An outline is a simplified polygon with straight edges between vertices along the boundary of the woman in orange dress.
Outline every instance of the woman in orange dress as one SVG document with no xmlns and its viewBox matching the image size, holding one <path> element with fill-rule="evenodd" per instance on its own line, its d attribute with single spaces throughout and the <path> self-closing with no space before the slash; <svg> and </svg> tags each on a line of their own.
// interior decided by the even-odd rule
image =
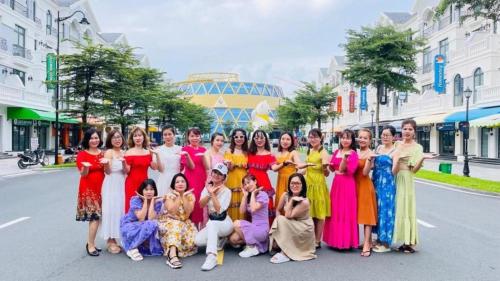
<svg viewBox="0 0 500 281">
<path fill-rule="evenodd" d="M 288 179 L 291 174 L 297 172 L 296 166 L 300 164 L 300 159 L 295 147 L 293 140 L 294 138 L 291 132 L 283 132 L 280 137 L 278 147 L 278 154 L 276 154 L 276 164 L 273 170 L 278 172 L 278 178 L 276 186 L 275 206 L 277 206 L 281 197 L 283 193 L 287 192 L 288 183 Z"/>
<path fill-rule="evenodd" d="M 355 177 L 356 183 L 358 223 L 364 225 L 364 241 L 361 256 L 368 257 L 371 255 L 372 241 L 371 237 L 372 229 L 377 223 L 377 204 L 375 191 L 373 183 L 370 178 L 369 173 L 372 167 L 372 160 L 375 155 L 369 147 L 372 139 L 371 131 L 367 129 L 361 129 L 358 133 L 358 139 L 359 149 L 358 153 L 359 157 L 358 163 L 358 169 L 356 170 Z"/>
<path fill-rule="evenodd" d="M 157 170 L 159 164 L 161 166 L 161 161 L 157 151 L 149 148 L 149 139 L 143 128 L 136 127 L 131 130 L 128 139 L 128 149 L 125 154 L 126 166 L 126 173 L 128 173 L 125 183 L 125 213 L 128 213 L 131 198 L 136 195 L 136 191 L 144 180 L 148 179 L 148 170 L 150 166 L 153 170 Z M 153 161 L 153 155 L 156 155 L 156 161 Z"/>
</svg>

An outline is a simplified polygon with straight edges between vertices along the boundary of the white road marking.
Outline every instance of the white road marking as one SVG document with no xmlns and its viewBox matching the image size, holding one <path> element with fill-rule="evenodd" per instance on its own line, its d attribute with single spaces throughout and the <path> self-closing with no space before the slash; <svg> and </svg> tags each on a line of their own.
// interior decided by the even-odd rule
<svg viewBox="0 0 500 281">
<path fill-rule="evenodd" d="M 13 220 L 4 224 L 0 225 L 0 229 L 2 229 L 12 225 L 23 221 L 26 220 L 30 219 L 30 217 L 20 217 L 20 218 Z"/>
<path fill-rule="evenodd" d="M 2 177 L 5 178 L 11 178 L 18 177 L 26 175 L 34 174 L 36 172 L 32 171 L 25 171 L 27 172 L 23 172 L 12 174 L 3 175 Z"/>
<path fill-rule="evenodd" d="M 418 224 L 419 224 L 425 227 L 430 228 L 434 228 L 437 227 L 429 223 L 419 219 L 417 219 Z"/>
<path fill-rule="evenodd" d="M 446 184 L 442 184 L 442 185 L 431 183 L 426 181 L 416 180 L 416 182 L 436 187 L 447 190 L 457 192 L 462 193 L 479 196 L 485 197 L 496 198 L 500 198 L 500 196 L 491 195 L 473 192 L 465 190 L 460 190 L 459 188 L 461 187 L 454 187 L 456 188 L 451 187 L 447 187 Z"/>
</svg>

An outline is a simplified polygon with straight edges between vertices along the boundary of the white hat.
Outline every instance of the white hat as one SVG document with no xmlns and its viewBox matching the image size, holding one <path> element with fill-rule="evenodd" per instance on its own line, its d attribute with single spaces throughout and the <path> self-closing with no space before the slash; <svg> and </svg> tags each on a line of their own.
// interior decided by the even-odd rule
<svg viewBox="0 0 500 281">
<path fill-rule="evenodd" d="M 226 176 L 228 172 L 228 168 L 222 163 L 218 163 L 213 167 L 212 171 L 216 170 L 222 174 L 222 175 Z"/>
</svg>

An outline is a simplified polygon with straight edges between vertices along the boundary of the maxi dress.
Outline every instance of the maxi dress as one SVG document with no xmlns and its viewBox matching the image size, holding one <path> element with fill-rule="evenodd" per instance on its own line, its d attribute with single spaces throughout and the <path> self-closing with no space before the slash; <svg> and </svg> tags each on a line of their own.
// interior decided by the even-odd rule
<svg viewBox="0 0 500 281">
<path fill-rule="evenodd" d="M 233 221 L 238 220 L 244 219 L 244 215 L 240 214 L 239 209 L 242 197 L 242 179 L 246 176 L 247 172 L 247 162 L 248 160 L 246 154 L 236 154 L 226 150 L 224 157 L 225 160 L 231 161 L 234 168 L 228 172 L 226 183 L 226 185 L 231 191 L 231 202 L 228 209 L 228 214 Z"/>
<path fill-rule="evenodd" d="M 184 167 L 184 173 L 188 181 L 190 188 L 193 189 L 193 193 L 195 196 L 195 205 L 193 210 L 191 214 L 191 218 L 192 222 L 196 225 L 203 222 L 204 218 L 204 214 L 202 209 L 199 204 L 200 196 L 203 189 L 204 189 L 207 178 L 206 171 L 203 160 L 206 149 L 202 146 L 194 147 L 190 145 L 182 147 L 182 151 L 186 151 L 190 156 L 194 164 L 194 168 L 192 169 L 189 168 L 186 163 L 187 159 L 183 157 L 181 162 Z"/>
<path fill-rule="evenodd" d="M 91 154 L 84 150 L 78 153 L 76 161 L 76 164 L 79 171 L 83 168 L 83 162 L 87 162 L 91 164 L 88 174 L 80 177 L 77 202 L 76 219 L 78 221 L 89 221 L 100 220 L 102 213 L 101 205 L 102 203 L 101 191 L 104 178 L 104 168 L 100 161 L 103 156 L 102 152 L 96 155 Z"/>
<path fill-rule="evenodd" d="M 307 197 L 310 203 L 310 216 L 313 218 L 323 220 L 331 215 L 331 203 L 326 181 L 326 179 L 323 173 L 321 153 L 315 150 L 310 150 L 308 157 L 307 155 L 306 163 L 311 163 L 316 165 L 312 166 L 308 166 L 306 169 L 306 173 L 305 177 L 307 185 Z"/>
</svg>

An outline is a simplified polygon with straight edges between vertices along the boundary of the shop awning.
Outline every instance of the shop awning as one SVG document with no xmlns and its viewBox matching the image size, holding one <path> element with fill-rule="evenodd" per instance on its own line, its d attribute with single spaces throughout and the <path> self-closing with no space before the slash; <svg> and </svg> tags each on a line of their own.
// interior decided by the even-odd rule
<svg viewBox="0 0 500 281">
<path fill-rule="evenodd" d="M 414 120 L 417 124 L 418 125 L 427 125 L 444 122 L 446 116 L 451 115 L 448 113 L 438 113 L 440 114 L 427 115 L 414 118 Z"/>
<path fill-rule="evenodd" d="M 491 107 L 487 108 L 483 108 L 473 109 L 469 110 L 469 121 L 496 114 L 500 113 L 500 107 Z M 447 122 L 458 122 L 465 121 L 466 119 L 466 111 L 461 111 L 450 114 L 446 117 L 444 121 Z"/>
<path fill-rule="evenodd" d="M 480 118 L 474 120 L 469 122 L 470 127 L 500 127 L 500 114 L 494 114 L 492 115 Z"/>
<path fill-rule="evenodd" d="M 32 120 L 37 120 L 44 121 L 55 122 L 56 119 L 55 112 L 51 112 L 21 107 L 9 107 L 7 110 L 7 119 Z M 63 114 L 59 114 L 59 122 L 64 123 L 71 123 L 75 124 L 79 123 L 78 120 L 70 118 Z"/>
</svg>

